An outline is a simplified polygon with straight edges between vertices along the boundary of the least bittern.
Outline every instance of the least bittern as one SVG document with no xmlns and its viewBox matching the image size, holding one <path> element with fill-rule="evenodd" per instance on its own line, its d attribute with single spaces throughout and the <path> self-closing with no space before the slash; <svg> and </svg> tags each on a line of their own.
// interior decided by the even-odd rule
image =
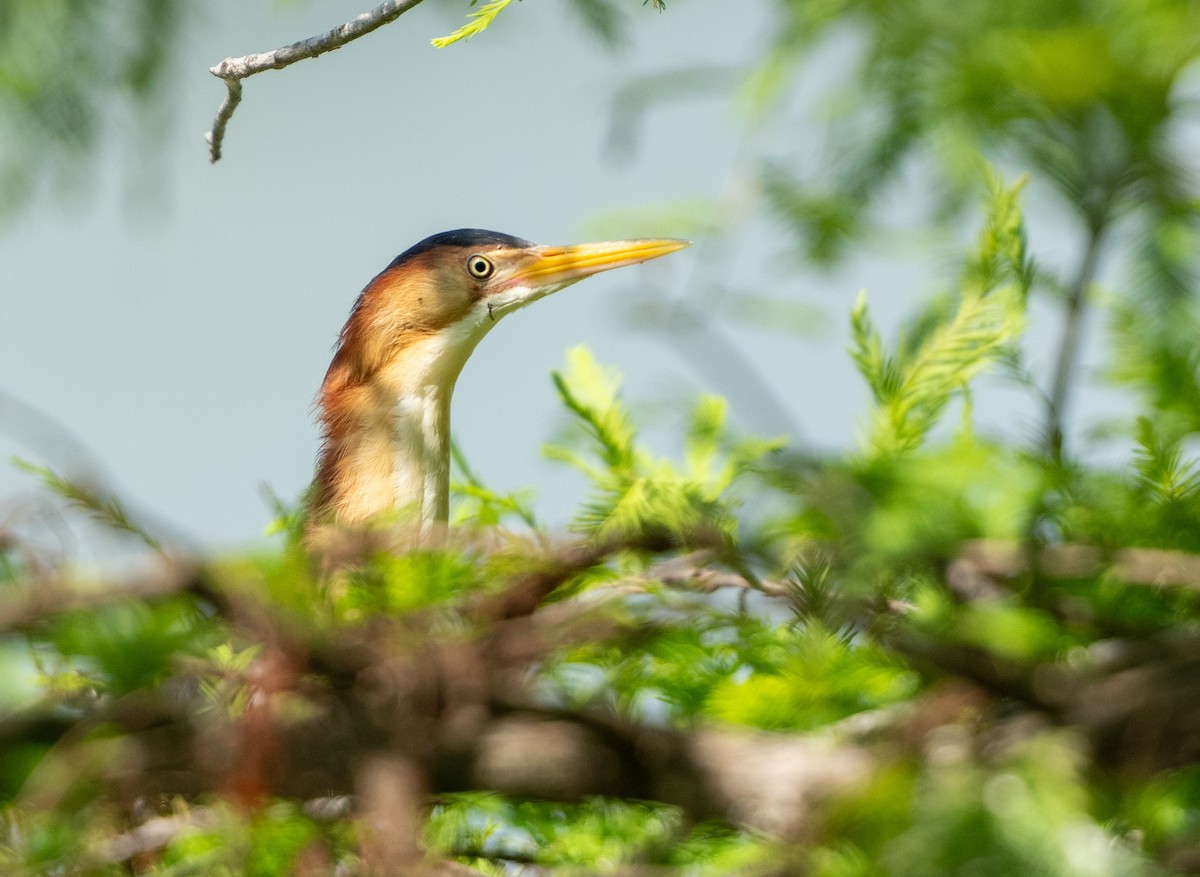
<svg viewBox="0 0 1200 877">
<path fill-rule="evenodd" d="M 400 255 L 362 291 L 340 335 L 337 349 L 320 390 L 318 402 L 323 438 L 309 521 L 359 525 L 393 509 L 408 510 L 422 525 L 448 519 L 450 404 L 456 379 L 476 345 L 501 317 L 593 274 L 659 257 L 688 245 L 685 241 L 662 239 L 619 241 L 560 247 L 539 246 L 513 236 L 485 230 L 463 229 L 430 236 Z"/>
</svg>

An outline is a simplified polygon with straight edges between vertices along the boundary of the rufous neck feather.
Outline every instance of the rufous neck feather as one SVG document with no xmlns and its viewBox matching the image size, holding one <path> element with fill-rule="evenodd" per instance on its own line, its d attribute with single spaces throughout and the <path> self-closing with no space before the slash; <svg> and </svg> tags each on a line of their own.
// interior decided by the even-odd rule
<svg viewBox="0 0 1200 877">
<path fill-rule="evenodd" d="M 389 287 L 404 280 L 381 275 L 364 293 L 340 336 L 339 347 L 321 387 L 318 402 L 323 438 L 310 519 L 356 526 L 393 510 L 423 523 L 445 521 L 448 514 L 450 407 L 454 385 L 462 366 L 489 326 L 470 312 L 433 323 L 413 319 L 414 312 L 402 306 L 406 298 L 418 301 L 435 290 L 407 287 L 402 297 Z"/>
</svg>

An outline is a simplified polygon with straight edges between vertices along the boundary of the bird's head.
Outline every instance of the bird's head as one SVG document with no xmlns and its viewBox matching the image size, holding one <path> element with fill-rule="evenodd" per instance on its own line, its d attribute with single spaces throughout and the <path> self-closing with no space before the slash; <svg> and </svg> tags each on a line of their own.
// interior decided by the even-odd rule
<svg viewBox="0 0 1200 877">
<path fill-rule="evenodd" d="M 401 254 L 364 289 L 341 337 L 339 359 L 363 377 L 403 354 L 413 368 L 422 368 L 435 383 L 452 382 L 477 343 L 501 317 L 593 274 L 655 258 L 688 246 L 686 241 L 663 239 L 628 240 L 566 246 L 541 246 L 507 234 L 477 229 L 463 229 L 432 235 Z"/>
<path fill-rule="evenodd" d="M 458 374 L 478 342 L 500 318 L 525 305 L 598 272 L 655 258 L 687 246 L 685 241 L 659 239 L 610 242 L 561 247 L 539 246 L 512 236 L 489 231 L 465 229 L 431 236 L 400 255 L 363 290 L 345 327 L 317 400 L 324 435 L 311 519 L 330 517 L 340 523 L 360 523 L 390 509 L 411 508 L 425 521 L 445 521 L 447 513 L 450 399 Z"/>
</svg>

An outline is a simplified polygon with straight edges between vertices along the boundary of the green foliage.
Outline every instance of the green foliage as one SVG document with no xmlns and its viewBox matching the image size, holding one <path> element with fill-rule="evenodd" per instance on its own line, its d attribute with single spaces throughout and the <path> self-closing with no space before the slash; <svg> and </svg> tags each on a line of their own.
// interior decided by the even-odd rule
<svg viewBox="0 0 1200 877">
<path fill-rule="evenodd" d="M 247 877 L 267 877 L 294 872 L 296 858 L 309 845 L 319 841 L 324 833 L 320 827 L 292 806 L 278 803 L 260 814 L 254 822 L 247 824 L 234 811 L 220 810 L 210 812 L 211 826 L 182 833 L 171 841 L 164 850 L 159 868 L 163 874 L 178 877 L 186 875 L 243 875 Z"/>
<path fill-rule="evenodd" d="M 374 557 L 368 568 L 353 571 L 345 584 L 345 595 L 338 598 L 338 605 L 345 619 L 353 622 L 370 614 L 403 613 L 460 597 L 480 587 L 480 578 L 472 558 L 452 552 L 430 551 L 411 551 L 402 554 L 382 553 Z"/>
<path fill-rule="evenodd" d="M 430 846 L 447 850 L 471 850 L 478 859 L 532 860 L 543 865 L 586 865 L 612 871 L 621 864 L 636 862 L 641 852 L 662 846 L 683 829 L 679 815 L 674 809 L 657 805 L 596 799 L 574 806 L 536 802 L 511 802 L 496 796 L 463 795 L 435 809 L 426 831 Z"/>
<path fill-rule="evenodd" d="M 178 661 L 205 648 L 208 634 L 204 620 L 197 615 L 193 606 L 184 601 L 169 602 L 151 607 L 134 601 L 107 607 L 102 612 L 72 613 L 59 618 L 47 636 L 60 655 L 73 659 L 89 685 L 99 686 L 101 690 L 118 695 L 156 684 L 178 669 Z"/>
<path fill-rule="evenodd" d="M 459 498 L 453 510 L 453 524 L 493 527 L 512 517 L 531 530 L 537 530 L 538 524 L 531 503 L 533 494 L 528 491 L 518 491 L 507 494 L 500 494 L 490 490 L 472 470 L 458 446 L 452 443 L 451 450 L 453 464 L 460 478 L 451 483 L 451 492 Z"/>
<path fill-rule="evenodd" d="M 570 5 L 590 31 L 606 43 L 614 45 L 621 41 L 624 34 L 624 22 L 617 0 L 570 0 Z M 449 35 L 431 40 L 433 46 L 443 48 L 463 39 L 468 39 L 487 29 L 512 0 L 490 0 L 469 14 L 468 22 Z M 665 0 L 644 0 L 643 5 L 652 2 L 655 9 L 660 11 L 665 10 Z M 473 8 L 478 0 L 470 0 Z"/>
<path fill-rule="evenodd" d="M 675 722 L 690 723 L 700 718 L 772 730 L 804 730 L 824 726 L 856 713 L 910 697 L 918 681 L 902 664 L 877 649 L 831 633 L 817 625 L 795 627 L 770 625 L 759 620 L 691 607 L 688 626 L 673 626 L 645 638 L 633 652 L 620 643 L 601 643 L 578 646 L 562 654 L 559 666 L 548 668 L 558 696 L 603 699 L 623 712 L 664 714 Z"/>
<path fill-rule="evenodd" d="M 157 550 L 161 547 L 157 538 L 152 535 L 141 525 L 135 522 L 119 498 L 101 488 L 96 488 L 65 478 L 48 468 L 14 458 L 14 464 L 20 469 L 38 477 L 46 488 L 74 506 L 89 513 L 95 520 L 113 530 L 134 536 L 150 548 Z"/>
<path fill-rule="evenodd" d="M 1196 307 L 1197 200 L 1181 129 L 1191 110 L 1178 96 L 1189 90 L 1189 74 L 1200 55 L 1194 6 L 1186 0 L 1103 0 L 1095 3 L 953 0 L 811 3 L 777 0 L 773 47 L 742 89 L 756 118 L 785 109 L 788 86 L 810 61 L 837 47 L 847 61 L 836 90 L 823 105 L 831 111 L 829 159 L 816 166 L 770 157 L 761 174 L 765 198 L 807 259 L 827 266 L 844 257 L 850 248 L 888 236 L 879 209 L 901 185 L 910 205 L 904 235 L 908 241 L 924 207 L 931 227 L 953 229 L 987 160 L 1029 172 L 1039 193 L 1048 192 L 1072 220 L 1083 243 L 1060 271 L 1041 269 L 1036 287 L 1066 305 L 1069 315 L 1057 359 L 1049 358 L 1050 374 L 1026 377 L 1047 387 L 1044 431 L 1049 450 L 1059 453 L 1085 321 L 1078 316 L 1101 306 L 1110 310 L 1111 354 L 1105 357 L 1108 376 L 1135 390 L 1148 406 L 1196 429 L 1200 384 L 1195 338 L 1200 328 Z M 1100 271 L 1119 259 L 1126 282 L 1100 302 L 1091 287 Z M 908 192 L 924 194 L 914 206 Z"/>
<path fill-rule="evenodd" d="M 1023 331 L 1030 270 L 1024 254 L 1024 239 L 1017 199 L 1018 186 L 1007 190 L 993 181 L 988 219 L 975 253 L 964 274 L 957 310 L 949 318 L 918 321 L 915 330 L 900 338 L 895 354 L 886 352 L 881 337 L 868 316 L 865 296 L 861 296 L 851 315 L 853 338 L 851 352 L 872 393 L 877 406 L 865 444 L 868 458 L 883 457 L 909 452 L 920 445 L 955 395 L 963 391 L 972 377 L 1007 354 Z"/>
<path fill-rule="evenodd" d="M 1195 200 L 1149 205 L 1137 222 L 1130 282 L 1122 291 L 1123 295 L 1112 303 L 1110 326 L 1112 354 L 1107 372 L 1108 378 L 1137 392 L 1151 411 L 1160 412 L 1172 423 L 1172 430 L 1200 431 L 1200 361 L 1195 342 L 1200 323 L 1195 296 L 1200 241 Z"/>
<path fill-rule="evenodd" d="M 718 824 L 685 825 L 678 810 L 660 805 L 598 798 L 578 804 L 552 804 L 541 802 L 512 802 L 494 795 L 462 794 L 434 808 L 426 830 L 426 843 L 433 849 L 472 851 L 476 855 L 459 858 L 489 874 L 488 864 L 497 860 L 557 868 L 585 867 L 592 873 L 620 872 L 621 867 L 649 863 L 663 867 L 677 866 L 693 876 L 751 872 L 769 865 L 774 846 L 765 839 L 751 836 Z"/>
<path fill-rule="evenodd" d="M 619 399 L 620 377 L 613 371 L 600 368 L 586 348 L 569 350 L 566 370 L 552 374 L 561 400 L 589 441 L 590 456 L 562 443 L 547 445 L 543 452 L 552 459 L 568 463 L 583 472 L 593 484 L 594 496 L 574 522 L 578 531 L 603 537 L 662 529 L 685 536 L 707 526 L 732 535 L 734 518 L 730 502 L 721 500 L 764 454 L 780 446 L 779 442 L 735 440 L 725 429 L 726 402 L 714 397 L 702 397 L 695 406 L 685 438 L 684 468 L 654 457 L 638 445 L 628 412 Z"/>
<path fill-rule="evenodd" d="M 854 644 L 817 627 L 808 627 L 799 631 L 774 631 L 781 652 L 772 662 L 758 665 L 754 674 L 742 679 L 737 672 L 721 681 L 709 695 L 705 712 L 715 720 L 774 730 L 802 730 L 822 727 L 862 711 L 905 700 L 917 689 L 917 677 L 892 657 L 870 646 Z"/>
<path fill-rule="evenodd" d="M 1135 467 L 1147 491 L 1161 503 L 1176 503 L 1194 496 L 1200 483 L 1200 478 L 1195 471 L 1195 463 L 1183 461 L 1182 437 L 1170 439 L 1162 436 L 1148 417 L 1138 417 L 1136 433 L 1137 449 L 1135 461 Z"/>
<path fill-rule="evenodd" d="M 507 569 L 512 561 L 501 553 L 486 560 L 470 553 L 454 550 L 370 551 L 369 562 L 323 578 L 299 545 L 295 544 L 280 554 L 229 558 L 214 567 L 213 573 L 223 587 L 243 594 L 268 596 L 274 607 L 302 630 L 316 631 L 361 623 L 376 616 L 453 606 L 472 593 L 489 588 L 490 575 L 498 569 Z"/>
<path fill-rule="evenodd" d="M 836 845 L 817 847 L 814 872 L 822 875 L 869 874 L 907 875 L 973 873 L 998 876 L 1016 873 L 1125 875 L 1151 873 L 1133 852 L 1113 841 L 1091 819 L 1088 796 L 1081 770 L 1079 741 L 1060 733 L 1040 733 L 997 758 L 978 757 L 970 751 L 966 729 L 948 725 L 930 745 L 936 748 L 922 767 L 881 775 L 862 793 L 839 803 L 832 811 L 825 832 L 841 838 Z M 896 795 L 897 790 L 910 787 L 912 796 Z"/>
<path fill-rule="evenodd" d="M 1048 477 L 1040 463 L 1018 452 L 969 439 L 959 439 L 944 447 L 923 450 L 902 460 L 878 461 L 862 475 L 862 483 L 871 493 L 873 504 L 862 520 L 864 537 L 872 557 L 892 563 L 920 556 L 944 556 L 953 552 L 962 541 L 975 538 L 1020 539 L 1027 532 L 1041 496 L 1047 488 Z M 921 496 L 920 508 L 913 509 L 912 497 Z"/>
<path fill-rule="evenodd" d="M 495 19 L 514 0 L 490 0 L 470 13 L 468 17 L 468 22 L 449 35 L 432 39 L 431 42 L 434 47 L 443 48 L 463 39 L 467 39 L 480 33 L 489 27 Z M 472 0 L 473 7 L 476 0 Z"/>
<path fill-rule="evenodd" d="M 1181 73 L 1200 51 L 1193 38 L 1196 11 L 1183 0 L 1109 0 L 1093 4 L 1019 2 L 996 4 L 980 0 L 964 3 L 933 0 L 915 6 L 898 1 L 813 4 L 777 0 L 780 21 L 773 52 L 757 76 L 775 86 L 754 89 L 762 101 L 775 101 L 793 68 L 815 44 L 850 24 L 864 39 L 842 101 L 841 157 L 832 188 L 861 212 L 903 166 L 903 160 L 921 148 L 930 151 L 945 182 L 959 188 L 974 176 L 978 155 L 1001 149 L 1016 151 L 1020 165 L 1044 171 L 1070 204 L 1090 216 L 1105 208 L 1105 196 L 1134 197 L 1176 182 L 1178 170 L 1165 141 L 1155 136 L 1172 112 L 1167 98 Z"/>
</svg>

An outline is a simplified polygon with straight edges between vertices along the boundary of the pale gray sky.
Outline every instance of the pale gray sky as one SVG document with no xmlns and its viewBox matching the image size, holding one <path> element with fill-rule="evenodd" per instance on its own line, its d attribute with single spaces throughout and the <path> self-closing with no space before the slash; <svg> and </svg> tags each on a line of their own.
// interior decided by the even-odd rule
<svg viewBox="0 0 1200 877">
<path fill-rule="evenodd" d="M 228 133 L 223 162 L 209 166 L 202 136 L 224 91 L 206 68 L 226 55 L 265 50 L 326 29 L 366 8 L 362 0 L 314 3 L 298 9 L 226 0 L 209 4 L 177 62 L 179 100 L 157 203 L 130 200 L 128 154 L 111 148 L 86 199 L 40 202 L 0 237 L 0 283 L 5 303 L 0 330 L 0 389 L 50 415 L 85 444 L 113 487 L 136 507 L 166 519 L 203 544 L 226 547 L 255 541 L 270 516 L 257 487 L 264 482 L 288 499 L 302 491 L 311 476 L 317 441 L 310 408 L 338 330 L 360 288 L 398 253 L 429 233 L 461 226 L 489 227 L 551 244 L 584 240 L 595 217 L 614 211 L 688 199 L 713 200 L 736 189 L 739 149 L 781 150 L 820 139 L 818 128 L 771 124 L 746 147 L 742 122 L 727 95 L 683 100 L 646 113 L 633 154 L 619 162 L 606 153 L 614 88 L 639 76 L 694 65 L 745 64 L 762 52 L 768 21 L 765 1 L 673 0 L 663 15 L 633 7 L 632 44 L 615 54 L 600 47 L 555 3 L 514 3 L 487 34 L 440 51 L 428 44 L 462 20 L 430 2 L 340 52 L 253 78 Z M 580 342 L 625 373 L 630 397 L 669 442 L 680 408 L 660 405 L 707 388 L 732 396 L 732 408 L 747 429 L 771 433 L 796 423 L 807 440 L 849 447 L 865 395 L 845 354 L 846 314 L 860 288 L 869 287 L 885 324 L 912 299 L 898 292 L 941 286 L 954 275 L 944 251 L 858 260 L 832 277 L 800 273 L 783 255 L 783 239 L 763 220 L 752 221 L 731 249 L 701 238 L 692 249 L 653 264 L 592 279 L 509 318 L 480 345 L 459 382 L 453 415 L 455 436 L 483 478 L 497 488 L 535 487 L 546 523 L 559 530 L 584 492 L 582 481 L 540 457 L 539 447 L 562 423 L 548 374 Z M 781 417 L 738 388 L 736 370 L 717 348 L 701 343 L 703 370 L 660 332 L 637 330 L 631 307 L 685 294 L 728 323 L 712 285 L 731 284 L 813 305 L 828 314 L 806 338 L 735 324 L 730 336 L 786 409 Z M 30 423 L 12 412 L 0 426 L 0 453 L 56 464 L 55 448 L 22 435 Z M 0 520 L 31 492 L 31 478 L 1 465 Z"/>
</svg>

